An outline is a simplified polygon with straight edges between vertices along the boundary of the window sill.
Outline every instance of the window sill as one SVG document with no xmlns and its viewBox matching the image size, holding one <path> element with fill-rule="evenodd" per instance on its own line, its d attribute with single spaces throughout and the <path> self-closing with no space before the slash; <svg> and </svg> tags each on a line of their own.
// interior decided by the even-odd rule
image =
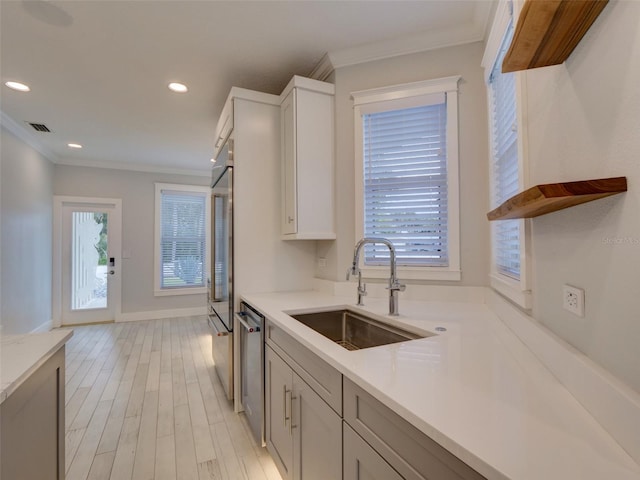
<svg viewBox="0 0 640 480">
<path fill-rule="evenodd" d="M 447 281 L 461 281 L 461 271 L 449 269 L 442 267 L 397 267 L 397 275 L 400 280 L 424 280 Z M 384 279 L 388 279 L 390 275 L 390 271 L 389 267 L 361 267 L 362 276 L 366 278 Z"/>
<path fill-rule="evenodd" d="M 526 310 L 530 310 L 532 307 L 532 297 L 531 290 L 522 290 L 519 282 L 499 274 L 495 273 L 490 275 L 490 286 L 496 291 L 518 306 Z"/>
<path fill-rule="evenodd" d="M 207 294 L 207 287 L 194 287 L 192 288 L 181 288 L 158 290 L 154 290 L 154 296 L 169 296 L 184 295 L 188 295 Z"/>
</svg>

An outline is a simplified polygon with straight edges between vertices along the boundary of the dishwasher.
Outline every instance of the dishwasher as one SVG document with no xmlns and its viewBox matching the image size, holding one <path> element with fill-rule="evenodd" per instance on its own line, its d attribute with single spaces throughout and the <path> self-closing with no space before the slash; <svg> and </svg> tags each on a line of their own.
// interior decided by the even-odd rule
<svg viewBox="0 0 640 480">
<path fill-rule="evenodd" d="M 245 414 L 254 437 L 260 446 L 266 445 L 264 435 L 264 410 L 265 406 L 264 387 L 264 316 L 249 304 L 241 302 L 239 311 L 235 314 L 240 326 L 241 399 Z"/>
</svg>

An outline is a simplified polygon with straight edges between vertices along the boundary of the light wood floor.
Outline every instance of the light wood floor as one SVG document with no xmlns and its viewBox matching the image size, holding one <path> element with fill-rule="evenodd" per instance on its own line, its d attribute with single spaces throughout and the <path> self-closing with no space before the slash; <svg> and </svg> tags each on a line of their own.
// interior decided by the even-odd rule
<svg viewBox="0 0 640 480">
<path fill-rule="evenodd" d="M 204 316 L 172 319 L 75 327 L 73 336 L 66 346 L 66 480 L 105 479 L 122 480 L 175 479 L 196 480 L 207 479 L 282 480 L 268 452 L 254 442 L 243 414 L 235 414 L 212 367 L 211 339 Z"/>
</svg>

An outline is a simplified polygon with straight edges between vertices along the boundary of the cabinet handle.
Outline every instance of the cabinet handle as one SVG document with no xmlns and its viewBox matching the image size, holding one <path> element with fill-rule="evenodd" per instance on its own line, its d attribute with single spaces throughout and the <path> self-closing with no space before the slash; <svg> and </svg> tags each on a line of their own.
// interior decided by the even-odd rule
<svg viewBox="0 0 640 480">
<path fill-rule="evenodd" d="M 297 425 L 293 425 L 293 400 L 297 399 L 299 397 L 295 396 L 292 396 L 292 390 L 288 390 L 289 396 L 290 412 L 289 425 L 289 432 L 291 437 L 293 434 L 292 429 L 297 427 L 295 426 Z"/>
<path fill-rule="evenodd" d="M 287 402 L 287 393 L 291 391 L 287 390 L 286 385 L 283 385 L 283 425 L 286 429 L 287 420 L 289 420 L 289 417 L 287 417 L 287 410 L 286 406 Z"/>
<path fill-rule="evenodd" d="M 288 223 L 292 223 L 294 220 L 294 218 L 290 216 L 288 216 Z"/>
</svg>

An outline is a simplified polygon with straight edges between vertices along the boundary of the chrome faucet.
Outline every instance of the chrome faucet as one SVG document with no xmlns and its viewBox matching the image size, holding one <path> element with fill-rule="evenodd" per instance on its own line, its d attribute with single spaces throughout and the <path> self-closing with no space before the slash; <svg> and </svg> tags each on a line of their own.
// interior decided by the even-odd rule
<svg viewBox="0 0 640 480">
<path fill-rule="evenodd" d="M 398 310 L 398 292 L 405 290 L 406 286 L 398 282 L 396 270 L 396 253 L 393 244 L 385 238 L 369 237 L 367 238 L 362 238 L 355 246 L 352 266 L 348 269 L 346 277 L 348 281 L 350 274 L 358 275 L 358 301 L 357 305 L 363 305 L 362 301 L 362 297 L 366 295 L 366 285 L 361 284 L 361 272 L 358 266 L 360 251 L 365 244 L 383 244 L 389 248 L 390 252 L 390 274 L 388 290 L 389 290 L 389 315 L 395 316 L 399 315 Z"/>
</svg>

